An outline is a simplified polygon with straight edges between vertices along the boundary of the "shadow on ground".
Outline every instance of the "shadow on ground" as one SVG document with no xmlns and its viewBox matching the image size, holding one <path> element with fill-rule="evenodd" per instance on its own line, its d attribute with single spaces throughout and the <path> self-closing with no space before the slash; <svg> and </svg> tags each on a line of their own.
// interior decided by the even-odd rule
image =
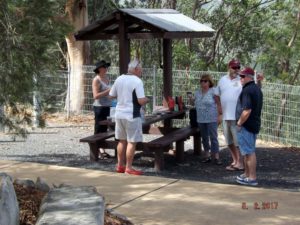
<svg viewBox="0 0 300 225">
<path fill-rule="evenodd" d="M 165 170 L 157 174 L 153 168 L 154 160 L 153 155 L 137 152 L 134 162 L 134 167 L 144 170 L 146 176 L 157 176 L 180 179 L 228 184 L 235 184 L 235 177 L 241 173 L 240 171 L 226 171 L 225 168 L 230 162 L 230 154 L 228 149 L 224 149 L 219 153 L 223 163 L 224 164 L 220 166 L 213 163 L 201 163 L 201 156 L 193 156 L 193 151 L 190 150 L 185 153 L 185 161 L 181 164 L 176 164 L 174 156 L 165 154 Z M 257 171 L 259 186 L 260 187 L 293 191 L 300 191 L 300 148 L 257 148 L 257 162 L 258 160 Z M 55 165 L 93 169 L 107 171 L 114 171 L 116 162 L 116 158 L 105 159 L 98 162 L 90 162 L 88 156 L 82 156 L 74 154 L 42 154 L 38 155 L 20 155 L 6 156 L 7 160 L 12 160 L 32 162 Z"/>
</svg>

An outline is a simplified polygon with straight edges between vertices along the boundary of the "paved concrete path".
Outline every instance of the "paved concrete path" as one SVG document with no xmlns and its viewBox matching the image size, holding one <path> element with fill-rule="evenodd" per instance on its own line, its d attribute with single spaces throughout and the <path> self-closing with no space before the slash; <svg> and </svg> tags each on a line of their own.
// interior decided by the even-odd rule
<svg viewBox="0 0 300 225">
<path fill-rule="evenodd" d="M 0 172 L 6 172 L 14 178 L 29 178 L 35 180 L 38 176 L 44 179 L 50 184 L 58 185 L 62 183 L 78 186 L 89 185 L 95 186 L 100 193 L 104 196 L 108 207 L 126 216 L 136 225 L 210 225 L 227 224 L 233 225 L 244 224 L 255 225 L 259 224 L 286 225 L 300 225 L 300 192 L 289 192 L 267 189 L 247 187 L 235 185 L 229 185 L 192 181 L 181 180 L 149 176 L 133 176 L 101 171 L 57 166 L 32 163 L 28 163 L 12 161 L 0 161 Z"/>
</svg>

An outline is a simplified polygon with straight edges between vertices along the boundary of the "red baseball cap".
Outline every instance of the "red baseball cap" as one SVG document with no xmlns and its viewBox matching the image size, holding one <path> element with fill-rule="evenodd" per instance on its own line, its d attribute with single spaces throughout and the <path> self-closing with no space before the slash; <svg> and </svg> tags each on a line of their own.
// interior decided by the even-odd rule
<svg viewBox="0 0 300 225">
<path fill-rule="evenodd" d="M 235 67 L 240 67 L 240 61 L 236 60 L 237 59 L 232 59 L 228 64 L 228 65 L 230 68 Z"/>
<path fill-rule="evenodd" d="M 255 74 L 254 70 L 253 69 L 249 67 L 246 67 L 237 74 L 242 75 L 247 75 L 254 76 Z"/>
</svg>

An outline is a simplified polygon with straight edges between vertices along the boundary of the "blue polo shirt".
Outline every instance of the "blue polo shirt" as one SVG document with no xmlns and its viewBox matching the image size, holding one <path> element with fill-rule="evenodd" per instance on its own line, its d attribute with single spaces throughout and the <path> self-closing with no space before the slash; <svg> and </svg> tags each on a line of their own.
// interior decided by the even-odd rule
<svg viewBox="0 0 300 225">
<path fill-rule="evenodd" d="M 255 134 L 259 133 L 260 128 L 261 124 L 261 113 L 263 102 L 263 95 L 261 89 L 252 81 L 250 82 L 246 83 L 243 87 L 242 91 L 238 99 L 238 102 L 236 112 L 237 119 L 240 118 L 241 114 L 243 110 L 251 109 L 251 111 L 250 115 L 246 121 L 242 126 L 247 130 L 252 133 L 256 133 Z"/>
</svg>

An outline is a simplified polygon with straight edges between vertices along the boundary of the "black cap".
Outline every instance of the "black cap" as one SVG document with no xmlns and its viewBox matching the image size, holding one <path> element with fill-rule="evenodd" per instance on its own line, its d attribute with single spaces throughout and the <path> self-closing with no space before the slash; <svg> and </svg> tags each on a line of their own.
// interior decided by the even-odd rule
<svg viewBox="0 0 300 225">
<path fill-rule="evenodd" d="M 98 62 L 95 64 L 96 69 L 95 67 L 94 72 L 97 73 L 98 73 L 98 69 L 102 67 L 107 68 L 111 65 L 110 63 L 105 61 L 106 60 L 102 60 Z"/>
</svg>

